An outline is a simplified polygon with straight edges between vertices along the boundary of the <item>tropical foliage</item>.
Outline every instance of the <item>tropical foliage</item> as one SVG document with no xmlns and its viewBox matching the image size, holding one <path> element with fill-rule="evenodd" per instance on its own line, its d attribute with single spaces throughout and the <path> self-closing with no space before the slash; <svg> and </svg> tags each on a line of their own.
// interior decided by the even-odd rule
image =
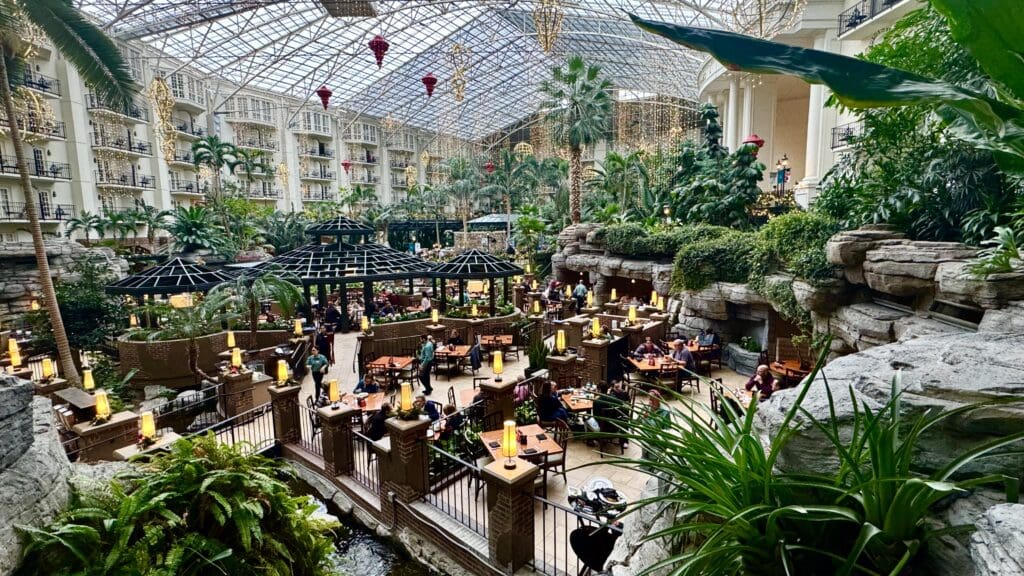
<svg viewBox="0 0 1024 576">
<path fill-rule="evenodd" d="M 204 206 L 177 207 L 173 213 L 173 218 L 167 229 L 173 238 L 176 246 L 181 252 L 191 252 L 201 249 L 216 251 L 226 245 L 227 240 L 225 231 L 218 223 L 213 212 Z"/>
<path fill-rule="evenodd" d="M 148 340 L 172 340 L 179 339 L 187 341 L 188 357 L 186 361 L 197 385 L 202 378 L 210 378 L 199 368 L 199 351 L 197 338 L 214 333 L 223 329 L 240 316 L 233 303 L 233 294 L 226 290 L 209 293 L 193 302 L 191 306 L 176 307 L 162 304 L 154 311 L 159 320 L 159 328 L 145 334 Z"/>
<path fill-rule="evenodd" d="M 245 453 L 251 447 L 222 445 L 211 435 L 177 441 L 167 453 L 160 452 L 135 462 L 132 469 L 105 487 L 75 494 L 68 509 L 54 523 L 41 529 L 21 528 L 27 541 L 18 575 L 88 576 L 114 574 L 198 576 L 208 574 L 262 574 L 280 576 L 317 576 L 329 574 L 328 557 L 333 548 L 329 533 L 339 525 L 315 517 L 316 506 L 307 497 L 294 495 L 285 481 L 292 476 L 289 469 L 270 459 Z"/>
<path fill-rule="evenodd" d="M 290 318 L 296 307 L 305 301 L 299 286 L 300 280 L 293 274 L 277 270 L 269 270 L 256 275 L 241 275 L 233 282 L 219 285 L 210 292 L 211 297 L 224 293 L 228 295 L 233 312 L 247 320 L 250 335 L 249 344 L 250 348 L 256 348 L 256 334 L 259 327 L 259 316 L 263 301 L 272 301 L 279 305 L 285 318 Z"/>
</svg>

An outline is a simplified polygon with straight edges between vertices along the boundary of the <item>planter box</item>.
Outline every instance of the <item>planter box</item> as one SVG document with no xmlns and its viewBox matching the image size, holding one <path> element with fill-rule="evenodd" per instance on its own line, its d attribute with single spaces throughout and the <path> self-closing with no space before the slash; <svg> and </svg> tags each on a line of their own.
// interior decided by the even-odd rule
<svg viewBox="0 0 1024 576">
<path fill-rule="evenodd" d="M 733 343 L 725 344 L 723 352 L 723 359 L 728 366 L 736 372 L 745 376 L 753 375 L 757 367 L 760 353 L 747 351 L 738 345 Z"/>
</svg>

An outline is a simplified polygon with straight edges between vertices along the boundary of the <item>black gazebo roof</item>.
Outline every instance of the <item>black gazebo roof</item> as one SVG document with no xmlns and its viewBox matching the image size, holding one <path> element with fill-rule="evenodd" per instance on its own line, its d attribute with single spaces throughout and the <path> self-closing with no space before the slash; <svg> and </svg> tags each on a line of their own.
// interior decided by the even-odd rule
<svg viewBox="0 0 1024 576">
<path fill-rule="evenodd" d="M 203 292 L 225 282 L 233 281 L 236 275 L 226 270 L 216 270 L 175 257 L 162 264 L 147 269 L 106 286 L 105 291 L 114 294 L 125 294 L 134 296 L 183 293 L 192 292 Z"/>
<path fill-rule="evenodd" d="M 337 217 L 310 225 L 305 230 L 306 234 L 314 237 L 327 236 L 366 236 L 374 234 L 374 229 L 371 227 L 346 217 L 342 216 Z"/>
<path fill-rule="evenodd" d="M 435 265 L 430 271 L 430 276 L 435 278 L 456 279 L 489 279 L 510 277 L 523 274 L 523 269 L 510 262 L 475 249 L 471 249 L 461 253 L 450 261 Z"/>
<path fill-rule="evenodd" d="M 248 270 L 248 274 L 271 270 L 294 273 L 306 286 L 327 282 L 334 283 L 338 282 L 355 283 L 428 277 L 431 265 L 417 256 L 374 243 L 355 244 L 338 242 L 329 244 L 311 243 L 281 254 Z"/>
</svg>

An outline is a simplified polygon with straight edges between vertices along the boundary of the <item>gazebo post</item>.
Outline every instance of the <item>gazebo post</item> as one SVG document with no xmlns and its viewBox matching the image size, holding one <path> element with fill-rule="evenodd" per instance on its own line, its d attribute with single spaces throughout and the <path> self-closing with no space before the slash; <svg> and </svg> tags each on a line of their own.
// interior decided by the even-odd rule
<svg viewBox="0 0 1024 576">
<path fill-rule="evenodd" d="M 458 289 L 459 295 L 458 306 L 464 306 L 466 302 L 465 297 L 465 280 L 461 278 L 458 281 Z"/>
<path fill-rule="evenodd" d="M 489 291 L 490 309 L 490 316 L 496 316 L 496 307 L 495 284 L 495 279 L 489 279 L 488 282 Z"/>
<path fill-rule="evenodd" d="M 509 304 L 509 292 L 510 288 L 509 281 L 509 277 L 505 276 L 503 279 L 503 288 L 504 294 L 503 301 L 506 306 Z"/>
<path fill-rule="evenodd" d="M 324 312 L 327 301 L 327 290 L 325 284 L 320 280 L 317 284 L 318 303 L 321 314 L 325 313 Z"/>
<path fill-rule="evenodd" d="M 447 292 L 445 286 L 446 282 L 443 280 L 440 281 L 441 290 L 438 292 L 439 279 L 435 277 L 431 279 L 433 293 L 435 296 L 440 298 L 440 311 L 443 315 L 447 310 Z"/>
<path fill-rule="evenodd" d="M 311 289 L 310 285 L 306 283 L 303 283 L 303 290 L 305 301 L 305 311 L 307 318 L 312 316 Z"/>
<path fill-rule="evenodd" d="M 410 277 L 408 281 L 408 285 L 410 297 L 411 296 L 415 294 L 414 282 L 414 279 Z"/>
<path fill-rule="evenodd" d="M 364 314 L 368 314 L 370 312 L 373 301 L 373 282 L 369 280 L 365 280 L 363 286 L 364 310 Z"/>
<path fill-rule="evenodd" d="M 339 292 L 341 312 L 341 330 L 343 333 L 348 331 L 349 327 L 348 296 L 347 298 L 347 285 L 343 282 Z"/>
</svg>

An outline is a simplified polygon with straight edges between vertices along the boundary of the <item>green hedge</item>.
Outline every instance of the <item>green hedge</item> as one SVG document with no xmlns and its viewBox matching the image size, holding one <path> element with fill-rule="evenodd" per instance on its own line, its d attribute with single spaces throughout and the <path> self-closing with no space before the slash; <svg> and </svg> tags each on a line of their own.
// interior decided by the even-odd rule
<svg viewBox="0 0 1024 576">
<path fill-rule="evenodd" d="M 604 227 L 605 248 L 613 254 L 641 258 L 673 258 L 684 245 L 719 237 L 731 232 L 729 228 L 702 224 L 681 226 L 651 233 L 643 225 L 632 223 Z"/>
<path fill-rule="evenodd" d="M 828 263 L 825 252 L 825 245 L 829 238 L 839 231 L 840 227 L 836 221 L 822 214 L 813 212 L 792 212 L 772 219 L 759 231 L 760 241 L 757 266 L 760 272 L 767 274 L 781 268 L 785 269 L 797 277 L 805 279 L 813 283 L 833 278 L 836 267 Z"/>
<path fill-rule="evenodd" d="M 713 235 L 709 237 L 683 246 L 677 254 L 674 262 L 673 283 L 677 289 L 700 290 L 715 282 L 745 283 L 749 279 L 756 257 L 758 238 L 756 233 L 741 232 L 729 230 L 725 233 L 717 236 Z"/>
</svg>

